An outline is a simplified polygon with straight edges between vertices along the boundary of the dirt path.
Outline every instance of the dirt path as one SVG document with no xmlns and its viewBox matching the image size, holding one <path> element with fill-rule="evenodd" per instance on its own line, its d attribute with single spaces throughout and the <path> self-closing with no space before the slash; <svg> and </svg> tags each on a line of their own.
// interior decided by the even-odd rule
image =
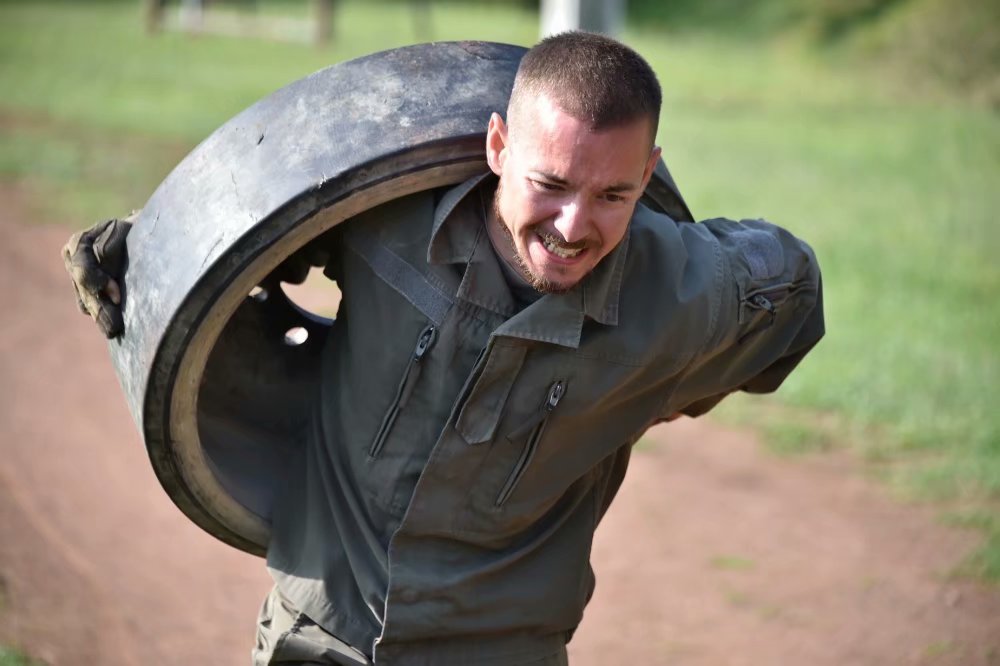
<svg viewBox="0 0 1000 666">
<path fill-rule="evenodd" d="M 624 489 L 598 534 L 593 554 L 599 588 L 570 650 L 574 666 L 621 664 L 735 665 L 766 664 L 1000 664 L 1000 590 L 948 579 L 945 574 L 975 542 L 974 535 L 942 527 L 927 509 L 900 506 L 863 479 L 842 454 L 796 462 L 763 456 L 751 437 L 701 421 L 685 420 L 653 431 L 637 450 Z M 270 584 L 260 561 L 218 543 L 191 524 L 170 503 L 153 476 L 96 330 L 75 309 L 57 252 L 67 231 L 17 225 L 24 206 L 13 186 L 0 186 L 0 278 L 7 300 L 0 338 L 0 642 L 18 643 L 53 665 L 247 664 L 257 606 Z"/>
</svg>

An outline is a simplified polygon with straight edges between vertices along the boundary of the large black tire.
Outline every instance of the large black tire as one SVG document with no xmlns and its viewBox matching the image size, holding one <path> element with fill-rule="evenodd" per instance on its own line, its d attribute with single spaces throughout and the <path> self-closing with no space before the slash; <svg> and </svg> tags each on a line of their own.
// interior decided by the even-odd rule
<svg viewBox="0 0 1000 666">
<path fill-rule="evenodd" d="M 275 92 L 227 122 L 180 163 L 150 198 L 128 238 L 129 265 L 125 277 L 125 335 L 110 343 L 112 359 L 157 476 L 169 496 L 190 519 L 218 539 L 250 553 L 264 554 L 269 536 L 269 518 L 275 485 L 303 438 L 311 386 L 316 383 L 318 347 L 326 321 L 295 308 L 269 276 L 288 255 L 340 222 L 379 204 L 413 192 L 454 183 L 485 170 L 484 133 L 491 111 L 504 111 L 522 48 L 479 41 L 420 45 L 392 50 L 332 66 Z M 648 200 L 677 219 L 691 218 L 665 167 L 661 164 L 646 194 Z M 299 326 L 311 333 L 303 344 L 287 344 L 284 333 Z M 251 297 L 256 285 L 271 287 Z"/>
</svg>

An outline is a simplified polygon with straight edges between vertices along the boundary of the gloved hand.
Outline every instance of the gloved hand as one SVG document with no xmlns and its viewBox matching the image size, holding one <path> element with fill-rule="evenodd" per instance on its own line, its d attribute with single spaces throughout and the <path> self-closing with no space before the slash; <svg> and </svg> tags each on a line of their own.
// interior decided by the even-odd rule
<svg viewBox="0 0 1000 666">
<path fill-rule="evenodd" d="M 64 263 L 73 281 L 80 310 L 93 318 L 104 335 L 109 338 L 119 336 L 124 330 L 121 306 L 121 282 L 127 256 L 125 240 L 137 215 L 137 211 L 126 218 L 106 220 L 72 236 L 62 250 Z M 304 282 L 311 268 L 326 266 L 331 254 L 330 239 L 321 235 L 287 258 L 271 275 L 280 281 L 295 284 Z"/>
<path fill-rule="evenodd" d="M 127 253 L 125 239 L 138 212 L 134 212 L 126 219 L 112 219 L 101 222 L 86 230 L 73 234 L 62 250 L 65 267 L 72 278 L 80 310 L 94 319 L 103 334 L 110 339 L 122 333 L 124 326 L 122 315 L 120 282 L 124 270 Z"/>
<path fill-rule="evenodd" d="M 325 234 L 314 239 L 284 260 L 278 267 L 271 276 L 282 282 L 293 284 L 300 284 L 305 281 L 312 267 L 326 267 L 331 257 L 332 250 L 330 238 Z"/>
</svg>

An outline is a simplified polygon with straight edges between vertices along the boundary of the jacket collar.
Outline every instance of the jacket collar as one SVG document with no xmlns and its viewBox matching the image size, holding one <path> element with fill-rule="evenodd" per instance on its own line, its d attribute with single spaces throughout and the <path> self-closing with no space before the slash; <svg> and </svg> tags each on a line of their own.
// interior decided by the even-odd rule
<svg viewBox="0 0 1000 666">
<path fill-rule="evenodd" d="M 497 256 L 486 233 L 484 201 L 488 201 L 495 189 L 496 177 L 489 172 L 471 179 L 447 191 L 436 207 L 427 255 L 430 264 L 467 264 L 457 296 L 508 317 L 508 321 L 497 330 L 498 334 L 535 339 L 573 347 L 578 346 L 585 316 L 605 325 L 614 326 L 618 325 L 620 292 L 624 276 L 631 233 L 631 224 L 623 239 L 580 284 L 563 294 L 547 294 L 520 312 L 504 280 Z"/>
<path fill-rule="evenodd" d="M 479 214 L 474 215 L 480 224 L 461 224 L 457 219 L 456 208 L 468 197 L 467 205 L 480 203 L 479 197 L 469 197 L 479 185 L 489 180 L 491 192 L 495 187 L 495 177 L 490 171 L 471 178 L 445 192 L 435 209 L 431 238 L 428 248 L 428 262 L 432 264 L 469 263 L 474 252 L 482 221 L 482 211 L 468 210 Z"/>
</svg>

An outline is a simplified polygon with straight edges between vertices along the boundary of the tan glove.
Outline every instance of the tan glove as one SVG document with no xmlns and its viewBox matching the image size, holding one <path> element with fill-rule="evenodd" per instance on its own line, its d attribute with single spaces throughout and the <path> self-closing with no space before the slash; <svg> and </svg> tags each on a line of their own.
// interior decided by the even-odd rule
<svg viewBox="0 0 1000 666">
<path fill-rule="evenodd" d="M 137 212 L 124 219 L 112 219 L 101 222 L 86 230 L 73 234 L 62 250 L 65 267 L 71 277 L 76 292 L 78 305 L 83 313 L 91 316 L 106 337 L 112 338 L 122 334 L 124 327 L 121 307 L 122 295 L 120 285 L 127 257 L 126 239 Z"/>
</svg>

